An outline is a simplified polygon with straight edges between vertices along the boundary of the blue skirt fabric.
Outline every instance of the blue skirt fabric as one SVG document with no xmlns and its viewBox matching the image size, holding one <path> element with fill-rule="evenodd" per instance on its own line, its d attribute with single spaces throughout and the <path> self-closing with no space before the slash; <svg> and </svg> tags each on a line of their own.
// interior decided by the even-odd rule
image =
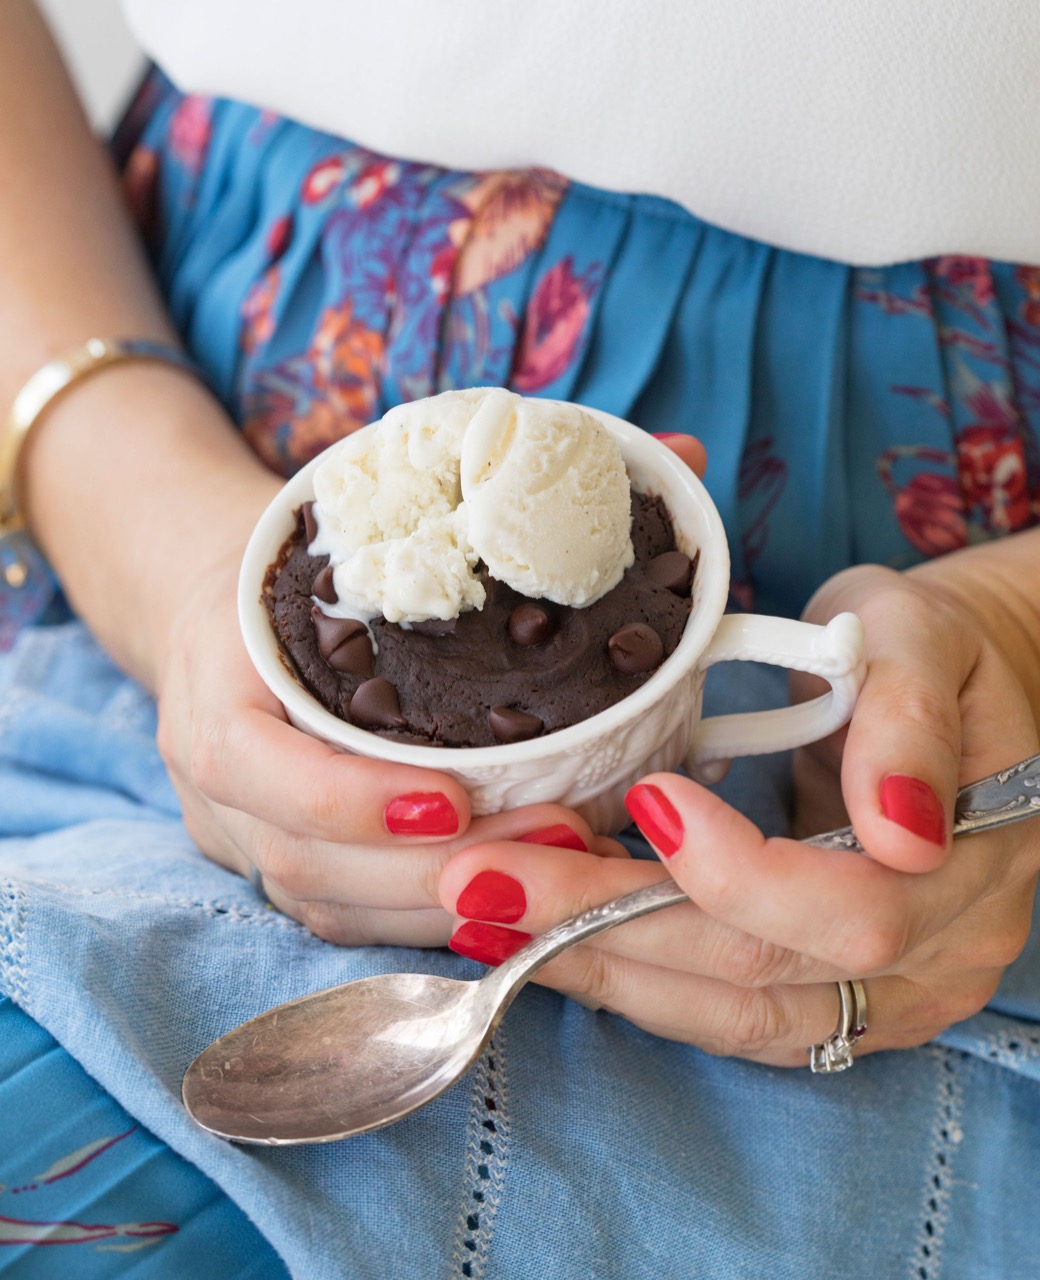
<svg viewBox="0 0 1040 1280">
<path fill-rule="evenodd" d="M 872 1056 L 833 1080 L 709 1057 L 537 988 L 526 989 L 470 1078 L 419 1114 L 389 1129 L 329 1147 L 237 1148 L 198 1131 L 180 1107 L 179 1080 L 191 1057 L 225 1030 L 278 1002 L 364 974 L 402 969 L 477 977 L 480 967 L 446 951 L 331 947 L 263 905 L 247 884 L 204 859 L 187 836 L 155 745 L 152 701 L 110 664 L 76 621 L 7 631 L 0 656 L 0 993 L 0 1269 L 24 1277 L 59 1275 L 382 1277 L 741 1277 L 822 1275 L 967 1280 L 1037 1274 L 1033 1202 L 1040 1179 L 1040 927 L 989 1008 L 922 1050 Z M 591 191 L 549 174 L 464 175 L 392 160 L 242 106 L 180 96 L 155 75 L 126 126 L 125 179 L 175 318 L 216 389 L 259 453 L 284 474 L 393 403 L 447 387 L 490 382 L 598 406 L 654 430 L 693 431 L 709 444 L 709 479 L 734 549 L 733 595 L 744 606 L 794 614 L 828 573 L 867 558 L 896 565 L 1033 523 L 1040 480 L 1040 271 L 951 258 L 866 272 L 772 250 L 709 227 L 663 201 Z M 788 760 L 739 761 L 722 790 L 769 833 L 787 830 Z M 782 697 L 782 674 L 751 666 L 709 678 L 708 711 L 758 708 Z"/>
</svg>

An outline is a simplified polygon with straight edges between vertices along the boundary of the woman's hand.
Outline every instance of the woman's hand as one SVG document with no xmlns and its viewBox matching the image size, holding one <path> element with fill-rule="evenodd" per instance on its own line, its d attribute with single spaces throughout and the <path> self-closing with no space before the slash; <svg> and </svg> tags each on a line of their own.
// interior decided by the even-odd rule
<svg viewBox="0 0 1040 1280">
<path fill-rule="evenodd" d="M 1035 715 L 1001 641 L 1000 622 L 985 631 L 961 592 L 947 591 L 933 566 L 922 576 L 863 566 L 840 575 L 819 592 L 807 613 L 818 623 L 849 609 L 864 619 L 869 673 L 848 731 L 798 757 L 799 826 L 804 834 L 851 821 L 870 856 L 821 850 L 787 839 L 765 839 L 749 821 L 699 785 L 676 775 L 653 775 L 631 790 L 628 803 L 633 816 L 691 902 L 630 923 L 558 957 L 537 980 L 624 1015 L 647 1030 L 708 1049 L 780 1065 L 805 1065 L 807 1047 L 830 1036 L 838 1021 L 837 979 L 866 978 L 870 1026 L 858 1052 L 919 1044 L 983 1007 L 1026 940 L 1040 855 L 1040 831 L 1030 823 L 951 842 L 950 825 L 956 788 L 1037 751 Z M 504 959 L 529 934 L 663 876 L 660 865 L 501 843 L 467 849 L 450 860 L 441 881 L 442 902 L 461 919 L 452 946 L 481 960 Z"/>
<path fill-rule="evenodd" d="M 449 937 L 451 920 L 438 901 L 438 878 L 445 861 L 474 841 L 539 839 L 564 842 L 583 849 L 593 848 L 592 831 L 574 814 L 558 805 L 539 805 L 473 821 L 466 789 L 448 775 L 344 754 L 294 728 L 255 671 L 240 638 L 235 611 L 236 556 L 207 573 L 178 614 L 170 636 L 159 695 L 159 745 L 182 804 L 185 824 L 200 850 L 243 876 L 258 867 L 272 903 L 326 940 L 346 944 L 444 945 Z"/>
</svg>

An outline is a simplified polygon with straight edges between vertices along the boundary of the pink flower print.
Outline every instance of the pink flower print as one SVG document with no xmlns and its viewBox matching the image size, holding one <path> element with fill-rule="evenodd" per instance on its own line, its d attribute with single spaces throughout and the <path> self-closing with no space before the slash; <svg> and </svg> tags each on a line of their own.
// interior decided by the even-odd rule
<svg viewBox="0 0 1040 1280">
<path fill-rule="evenodd" d="M 176 108 L 170 122 L 169 139 L 171 151 L 175 158 L 196 176 L 201 170 L 212 133 L 212 98 L 192 95 L 184 98 Z"/>
<path fill-rule="evenodd" d="M 548 170 L 497 173 L 483 179 L 461 197 L 463 204 L 474 212 L 471 222 L 461 219 L 453 232 L 463 238 L 454 287 L 456 296 L 464 296 L 507 274 L 544 243 L 557 208 L 568 185 L 566 180 Z"/>
<path fill-rule="evenodd" d="M 511 385 L 518 391 L 530 394 L 544 388 L 564 373 L 577 354 L 591 310 L 590 302 L 595 289 L 590 273 L 583 277 L 576 276 L 573 269 L 573 256 L 567 255 L 542 276 L 530 299 L 515 357 Z"/>
<path fill-rule="evenodd" d="M 312 205 L 320 202 L 342 183 L 346 174 L 345 158 L 341 155 L 326 158 L 313 166 L 304 181 L 301 196 L 304 203 Z"/>
<path fill-rule="evenodd" d="M 401 176 L 401 165 L 394 160 L 378 159 L 365 166 L 358 175 L 351 187 L 351 194 L 356 207 L 361 210 L 369 208 L 381 198 L 389 188 L 397 183 Z"/>
<path fill-rule="evenodd" d="M 741 538 L 746 565 L 750 569 L 761 555 L 768 539 L 770 514 L 783 493 L 787 477 L 787 465 L 774 451 L 774 441 L 770 436 L 753 443 L 747 448 L 741 462 L 738 487 L 738 498 L 751 509 Z"/>
<path fill-rule="evenodd" d="M 894 481 L 894 468 L 900 460 L 929 461 L 949 466 L 950 456 L 937 450 L 910 446 L 896 447 L 885 451 L 878 463 L 879 476 L 893 499 L 894 513 L 901 530 L 911 545 L 923 555 L 931 557 L 966 546 L 968 538 L 963 495 L 956 476 L 927 471 L 917 471 L 902 487 Z"/>
<path fill-rule="evenodd" d="M 983 258 L 949 256 L 936 259 L 934 265 L 935 274 L 945 279 L 954 287 L 971 287 L 976 304 L 984 305 L 993 301 L 995 294 L 990 262 Z"/>
</svg>

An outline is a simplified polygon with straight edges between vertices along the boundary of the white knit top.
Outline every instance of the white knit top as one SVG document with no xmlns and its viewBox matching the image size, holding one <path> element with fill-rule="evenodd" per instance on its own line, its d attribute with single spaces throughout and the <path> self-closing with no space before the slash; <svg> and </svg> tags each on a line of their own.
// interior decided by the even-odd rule
<svg viewBox="0 0 1040 1280">
<path fill-rule="evenodd" d="M 123 0 L 139 40 L 181 88 L 255 103 L 388 154 L 467 170 L 542 165 L 598 187 L 663 195 L 718 226 L 782 247 L 858 264 L 878 264 L 953 253 L 1040 264 L 1040 3 L 1021 0 L 291 0 Z"/>
</svg>

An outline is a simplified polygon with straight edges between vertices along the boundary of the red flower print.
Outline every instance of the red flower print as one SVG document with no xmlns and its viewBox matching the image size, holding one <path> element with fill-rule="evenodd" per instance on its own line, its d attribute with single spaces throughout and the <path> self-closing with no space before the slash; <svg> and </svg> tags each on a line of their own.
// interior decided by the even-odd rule
<svg viewBox="0 0 1040 1280">
<path fill-rule="evenodd" d="M 878 463 L 879 476 L 892 498 L 896 519 L 905 537 L 923 555 L 932 557 L 967 545 L 968 537 L 963 495 L 956 476 L 918 470 L 902 487 L 896 484 L 893 473 L 896 463 L 903 460 L 916 461 L 930 461 L 948 466 L 952 460 L 949 455 L 937 450 L 910 446 L 902 447 L 896 446 L 885 451 Z"/>
<path fill-rule="evenodd" d="M 103 1223 L 84 1223 L 68 1218 L 28 1218 L 0 1215 L 0 1246 L 53 1246 L 91 1244 L 104 1240 L 119 1239 L 129 1243 L 116 1247 L 124 1250 L 137 1249 L 158 1243 L 163 1237 L 176 1233 L 179 1229 L 175 1224 L 164 1221 L 126 1222 L 117 1224 Z M 32 1193 L 58 1182 L 74 1178 L 85 1168 L 136 1131 L 136 1125 L 123 1133 L 96 1139 L 52 1162 L 46 1170 L 34 1176 L 30 1183 L 11 1188 L 12 1194 Z"/>
<path fill-rule="evenodd" d="M 1025 291 L 1027 298 L 1021 305 L 1022 318 L 1030 325 L 1040 327 L 1040 267 L 1022 265 L 1015 268 L 1015 280 Z"/>
<path fill-rule="evenodd" d="M 273 335 L 275 326 L 273 313 L 281 282 L 281 271 L 276 264 L 261 276 L 251 288 L 244 301 L 242 311 L 241 348 L 248 355 L 260 346 L 268 342 Z"/>
<path fill-rule="evenodd" d="M 926 556 L 934 556 L 963 547 L 967 541 L 967 530 L 963 512 L 963 500 L 956 481 L 950 477 L 922 471 L 911 478 L 895 498 L 895 514 L 902 531 L 914 547 Z"/>
<path fill-rule="evenodd" d="M 384 355 L 384 337 L 356 321 L 349 305 L 327 308 L 321 317 L 309 350 L 258 375 L 258 388 L 245 405 L 243 428 L 246 437 L 269 467 L 283 474 L 290 474 L 334 442 L 374 419 Z"/>
<path fill-rule="evenodd" d="M 0 1245 L 53 1245 L 92 1243 L 103 1239 L 148 1240 L 178 1232 L 178 1228 L 171 1223 L 157 1222 L 110 1224 L 85 1224 L 70 1220 L 42 1220 L 38 1221 L 0 1216 Z"/>
<path fill-rule="evenodd" d="M 381 158 L 365 166 L 351 185 L 351 194 L 357 209 L 367 209 L 381 198 L 389 188 L 398 182 L 401 176 L 401 167 L 398 162 Z"/>
<path fill-rule="evenodd" d="M 320 161 L 312 168 L 304 181 L 301 194 L 303 202 L 307 204 L 314 204 L 321 201 L 343 182 L 346 174 L 346 164 L 343 156 L 333 156 Z"/>
<path fill-rule="evenodd" d="M 1024 453 L 1020 440 L 1009 436 L 1006 430 L 998 426 L 978 424 L 968 427 L 958 435 L 957 458 L 958 472 L 965 501 L 969 509 L 980 508 L 985 528 L 993 533 L 1006 533 L 1026 526 L 1030 522 L 1031 506 Z"/>
<path fill-rule="evenodd" d="M 274 261 L 282 257 L 287 250 L 292 240 L 294 221 L 291 214 L 286 214 L 279 217 L 272 225 L 267 235 L 266 246 L 270 259 Z"/>
<path fill-rule="evenodd" d="M 430 268 L 430 276 L 437 299 L 442 299 L 446 297 L 450 290 L 457 257 L 457 251 L 452 244 L 443 246 L 434 256 Z"/>
<path fill-rule="evenodd" d="M 768 539 L 770 514 L 783 493 L 787 476 L 787 465 L 774 451 L 774 441 L 770 436 L 753 443 L 747 448 L 741 462 L 738 487 L 738 496 L 749 512 L 742 538 L 742 546 L 746 564 L 749 569 L 761 555 Z"/>
<path fill-rule="evenodd" d="M 147 242 L 154 241 L 156 229 L 159 159 L 156 150 L 143 146 L 137 146 L 131 153 L 122 173 L 122 185 L 124 197 L 134 220 Z"/>
<path fill-rule="evenodd" d="M 528 305 L 510 383 L 517 391 L 530 394 L 545 387 L 562 375 L 576 357 L 591 310 L 590 302 L 596 287 L 590 276 L 578 277 L 573 272 L 573 256 L 567 255 L 543 276 L 534 290 Z"/>
<path fill-rule="evenodd" d="M 990 303 L 994 298 L 995 294 L 990 262 L 983 258 L 949 256 L 935 259 L 934 266 L 935 274 L 949 281 L 953 287 L 971 287 L 976 303 L 983 305 Z"/>
<path fill-rule="evenodd" d="M 198 174 L 201 170 L 212 133 L 212 98 L 198 96 L 188 96 L 181 101 L 175 110 L 171 119 L 169 137 L 171 151 L 175 158 L 193 174 Z"/>
</svg>

